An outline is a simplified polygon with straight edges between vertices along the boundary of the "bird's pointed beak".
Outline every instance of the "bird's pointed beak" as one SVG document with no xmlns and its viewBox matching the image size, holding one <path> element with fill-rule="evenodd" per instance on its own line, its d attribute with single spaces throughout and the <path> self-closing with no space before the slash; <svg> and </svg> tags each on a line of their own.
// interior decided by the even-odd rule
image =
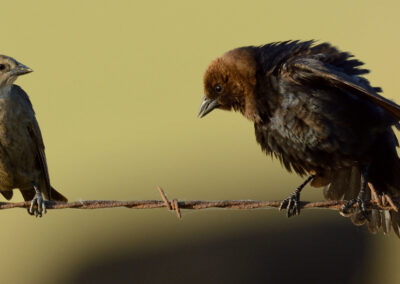
<svg viewBox="0 0 400 284">
<path fill-rule="evenodd" d="M 12 75 L 20 76 L 21 75 L 27 74 L 32 72 L 34 71 L 30 68 L 20 63 L 13 69 L 15 70 L 12 70 Z"/>
<path fill-rule="evenodd" d="M 200 109 L 198 115 L 201 119 L 203 117 L 219 106 L 218 100 L 216 99 L 207 99 L 206 96 L 204 96 L 200 106 Z"/>
</svg>

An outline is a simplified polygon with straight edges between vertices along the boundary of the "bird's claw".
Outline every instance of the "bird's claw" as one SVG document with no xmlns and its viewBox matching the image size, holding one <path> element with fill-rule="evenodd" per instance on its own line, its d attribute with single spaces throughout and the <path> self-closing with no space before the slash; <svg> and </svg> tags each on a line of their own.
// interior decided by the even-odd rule
<svg viewBox="0 0 400 284">
<path fill-rule="evenodd" d="M 46 205 L 41 193 L 38 190 L 31 202 L 30 209 L 29 207 L 29 212 L 31 215 L 35 215 L 35 217 L 42 217 L 43 212 L 45 215 L 47 212 Z"/>
<path fill-rule="evenodd" d="M 359 197 L 358 197 L 348 201 L 343 207 L 342 210 L 343 214 L 350 214 L 353 210 L 353 205 L 356 204 L 358 205 L 358 208 L 366 219 L 369 221 L 370 221 L 370 210 L 367 209 L 367 200 Z"/>
<path fill-rule="evenodd" d="M 300 214 L 300 196 L 299 192 L 294 192 L 287 198 L 282 201 L 278 210 L 287 209 L 287 216 L 289 217 Z"/>
</svg>

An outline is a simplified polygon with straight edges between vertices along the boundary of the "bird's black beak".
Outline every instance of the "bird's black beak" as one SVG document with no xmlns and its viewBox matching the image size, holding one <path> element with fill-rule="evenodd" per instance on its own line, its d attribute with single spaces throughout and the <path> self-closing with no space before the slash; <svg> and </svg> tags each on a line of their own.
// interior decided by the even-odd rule
<svg viewBox="0 0 400 284">
<path fill-rule="evenodd" d="M 206 96 L 204 96 L 202 101 L 198 115 L 201 119 L 203 117 L 219 106 L 218 99 L 207 99 Z"/>
<path fill-rule="evenodd" d="M 18 76 L 33 72 L 34 71 L 30 68 L 20 63 L 11 71 L 12 73 L 12 75 L 17 76 Z"/>
</svg>

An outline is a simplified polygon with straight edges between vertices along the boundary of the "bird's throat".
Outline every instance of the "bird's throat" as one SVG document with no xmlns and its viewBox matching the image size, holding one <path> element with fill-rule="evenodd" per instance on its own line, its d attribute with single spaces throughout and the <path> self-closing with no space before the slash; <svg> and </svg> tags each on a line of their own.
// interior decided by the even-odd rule
<svg viewBox="0 0 400 284">
<path fill-rule="evenodd" d="M 9 96 L 10 94 L 11 86 L 7 84 L 6 85 L 0 86 L 0 98 L 5 98 Z"/>
</svg>

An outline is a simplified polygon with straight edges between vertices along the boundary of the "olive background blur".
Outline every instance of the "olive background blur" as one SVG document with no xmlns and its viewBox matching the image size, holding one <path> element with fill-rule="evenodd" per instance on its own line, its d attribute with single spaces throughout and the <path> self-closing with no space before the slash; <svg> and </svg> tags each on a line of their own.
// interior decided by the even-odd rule
<svg viewBox="0 0 400 284">
<path fill-rule="evenodd" d="M 329 41 L 342 49 L 353 52 L 372 72 L 368 77 L 374 85 L 383 87 L 385 96 L 400 102 L 399 69 L 400 62 L 399 3 L 395 1 L 179 1 L 49 1 L 2 1 L 1 53 L 12 56 L 36 71 L 16 81 L 31 97 L 43 134 L 52 184 L 72 201 L 86 199 L 110 199 L 127 200 L 160 199 L 156 186 L 161 184 L 170 198 L 211 200 L 224 199 L 278 200 L 287 196 L 303 180 L 284 170 L 277 161 L 266 157 L 255 142 L 253 125 L 239 114 L 216 111 L 202 120 L 195 117 L 203 94 L 202 76 L 210 61 L 229 49 L 246 45 L 258 45 L 274 41 L 293 39 Z M 319 279 L 318 283 L 399 282 L 400 241 L 394 236 L 370 235 L 365 227 L 356 227 L 336 212 L 324 210 L 304 210 L 301 216 L 289 219 L 275 210 L 232 211 L 226 210 L 184 211 L 182 222 L 165 209 L 149 210 L 130 210 L 122 208 L 97 210 L 52 210 L 42 219 L 32 218 L 22 209 L 0 211 L 2 255 L 0 274 L 3 283 L 55 283 L 150 282 L 235 283 L 278 281 L 282 283 L 295 277 L 299 283 Z M 306 188 L 302 200 L 322 200 L 321 190 Z M 23 200 L 17 192 L 13 201 Z"/>
</svg>

